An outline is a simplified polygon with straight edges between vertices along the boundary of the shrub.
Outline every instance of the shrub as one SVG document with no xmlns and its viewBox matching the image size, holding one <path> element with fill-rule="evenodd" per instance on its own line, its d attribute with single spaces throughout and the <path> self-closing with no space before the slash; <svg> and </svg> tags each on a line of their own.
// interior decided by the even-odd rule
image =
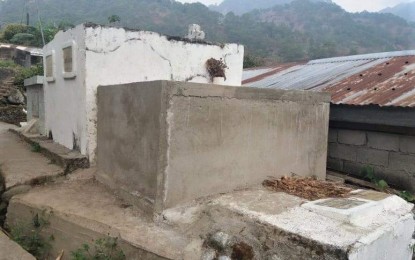
<svg viewBox="0 0 415 260">
<path fill-rule="evenodd" d="M 18 65 L 13 61 L 11 60 L 0 60 L 0 68 L 16 68 L 20 66 Z"/>
<path fill-rule="evenodd" d="M 15 76 L 14 85 L 19 86 L 21 89 L 24 85 L 24 80 L 31 77 L 38 75 L 42 75 L 42 77 L 44 73 L 43 69 L 43 65 L 35 65 L 37 66 L 33 66 L 26 68 L 24 68 L 20 67 L 17 72 Z"/>
</svg>

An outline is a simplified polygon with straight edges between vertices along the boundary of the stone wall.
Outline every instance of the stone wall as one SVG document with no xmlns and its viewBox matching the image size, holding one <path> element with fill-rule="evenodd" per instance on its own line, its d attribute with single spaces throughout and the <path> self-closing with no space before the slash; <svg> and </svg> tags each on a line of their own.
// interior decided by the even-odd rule
<svg viewBox="0 0 415 260">
<path fill-rule="evenodd" d="M 386 180 L 390 184 L 403 189 L 415 192 L 415 136 L 411 136 L 369 131 L 350 130 L 330 128 L 329 133 L 328 168 L 339 171 L 362 177 L 362 169 L 368 166 L 373 168 L 375 174 L 378 178 Z"/>
</svg>

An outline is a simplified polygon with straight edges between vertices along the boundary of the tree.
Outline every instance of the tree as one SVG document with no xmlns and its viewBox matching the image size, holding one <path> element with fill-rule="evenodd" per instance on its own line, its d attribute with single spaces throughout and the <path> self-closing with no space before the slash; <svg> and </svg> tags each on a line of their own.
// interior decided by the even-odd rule
<svg viewBox="0 0 415 260">
<path fill-rule="evenodd" d="M 121 21 L 121 18 L 117 15 L 112 15 L 108 17 L 108 22 L 111 24 L 113 24 Z"/>
<path fill-rule="evenodd" d="M 23 33 L 27 33 L 29 27 L 25 25 L 19 24 L 7 24 L 2 31 L 2 33 L 1 40 L 5 42 L 10 42 L 13 37 L 17 34 Z"/>
<path fill-rule="evenodd" d="M 262 61 L 261 61 L 256 57 L 249 55 L 245 55 L 244 57 L 243 64 L 243 68 L 248 68 L 257 67 L 262 65 Z"/>
<path fill-rule="evenodd" d="M 35 42 L 35 37 L 33 34 L 27 33 L 17 33 L 10 39 L 10 43 L 12 43 L 18 45 L 22 45 L 31 46 L 36 45 Z"/>
<path fill-rule="evenodd" d="M 0 41 L 2 42 L 15 44 L 19 45 L 23 45 L 41 47 L 43 46 L 42 36 L 39 24 L 37 27 L 29 26 L 18 24 L 10 24 L 5 26 L 0 35 Z M 44 26 L 43 31 L 46 43 L 51 41 L 60 28 L 57 27 L 51 24 Z"/>
</svg>

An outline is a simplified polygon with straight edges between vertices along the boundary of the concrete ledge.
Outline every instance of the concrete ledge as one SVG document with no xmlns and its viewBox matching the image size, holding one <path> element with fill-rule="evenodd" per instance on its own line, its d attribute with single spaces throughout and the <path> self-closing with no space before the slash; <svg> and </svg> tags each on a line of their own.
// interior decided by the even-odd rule
<svg viewBox="0 0 415 260">
<path fill-rule="evenodd" d="M 43 85 L 44 79 L 44 77 L 42 76 L 34 76 L 30 78 L 24 80 L 24 86 L 27 87 L 35 86 L 39 85 Z"/>
<path fill-rule="evenodd" d="M 242 87 L 235 87 L 219 85 L 214 85 L 200 84 L 185 84 L 182 82 L 155 81 L 156 85 L 158 82 L 165 85 L 169 90 L 169 95 L 189 97 L 214 97 L 236 99 L 263 100 L 275 100 L 299 102 L 310 104 L 329 103 L 331 100 L 331 94 L 324 92 L 314 92 L 298 90 L 288 90 Z"/>
<path fill-rule="evenodd" d="M 36 258 L 23 249 L 20 245 L 13 241 L 0 230 L 0 260 L 36 260 Z"/>
<path fill-rule="evenodd" d="M 24 134 L 14 129 L 10 129 L 9 131 L 19 136 L 21 139 L 34 146 L 38 146 L 40 150 L 39 152 L 50 159 L 50 160 L 63 168 L 66 175 L 78 169 L 85 168 L 89 168 L 89 161 L 87 157 L 83 155 L 76 151 L 71 150 L 63 146 L 53 142 L 53 141 L 45 137 L 39 136 L 38 135 L 32 136 Z"/>
<path fill-rule="evenodd" d="M 60 251 L 64 249 L 66 257 L 85 243 L 93 246 L 94 240 L 108 236 L 117 237 L 120 246 L 126 255 L 126 259 L 150 259 L 154 260 L 169 259 L 183 259 L 182 254 L 188 242 L 183 235 L 177 233 L 170 228 L 158 226 L 151 220 L 141 215 L 141 213 L 122 201 L 117 199 L 113 194 L 97 183 L 91 180 L 77 181 L 57 184 L 50 186 L 45 186 L 32 189 L 29 193 L 16 196 L 10 201 L 7 216 L 7 226 L 12 226 L 18 223 L 26 223 L 32 221 L 33 215 L 43 213 L 50 223 L 42 232 L 47 238 L 52 234 L 55 238 L 51 244 L 52 248 L 51 255 L 58 255 Z"/>
</svg>

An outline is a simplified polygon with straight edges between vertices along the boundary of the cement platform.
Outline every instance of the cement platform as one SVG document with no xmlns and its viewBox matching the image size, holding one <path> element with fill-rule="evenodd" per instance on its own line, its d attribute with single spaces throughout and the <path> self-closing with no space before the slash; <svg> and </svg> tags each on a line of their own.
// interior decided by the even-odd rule
<svg viewBox="0 0 415 260">
<path fill-rule="evenodd" d="M 10 226 L 16 221 L 30 221 L 32 212 L 48 211 L 51 224 L 46 233 L 55 237 L 52 255 L 56 255 L 62 250 L 68 253 L 79 248 L 82 243 L 90 243 L 95 239 L 109 235 L 120 238 L 121 246 L 129 259 L 212 259 L 219 256 L 231 256 L 238 253 L 253 255 L 255 259 L 378 259 L 411 259 L 410 243 L 414 227 L 414 221 L 411 212 L 413 206 L 394 196 L 382 196 L 378 193 L 368 194 L 359 192 L 348 201 L 328 201 L 308 202 L 301 198 L 256 187 L 210 198 L 165 211 L 153 221 L 138 209 L 126 204 L 117 198 L 103 186 L 92 179 L 87 178 L 82 180 L 76 179 L 49 186 L 38 187 L 25 194 L 17 195 L 11 201 L 8 209 L 7 222 Z M 355 209 L 352 215 L 349 211 L 364 204 L 372 209 L 374 214 L 361 213 Z M 327 213 L 334 210 L 336 214 Z"/>
<path fill-rule="evenodd" d="M 137 210 L 132 209 L 129 205 L 125 204 L 102 186 L 91 179 L 80 180 L 70 181 L 49 186 L 36 187 L 28 193 L 15 196 L 10 202 L 7 215 L 7 225 L 10 226 L 19 221 L 24 222 L 31 221 L 34 212 L 39 213 L 46 210 L 50 216 L 49 220 L 51 224 L 46 231 L 49 236 L 53 234 L 55 238 L 51 255 L 57 256 L 63 249 L 68 260 L 71 252 L 79 248 L 85 243 L 93 245 L 93 240 L 107 236 L 118 237 L 122 248 L 128 259 L 180 259 L 183 250 L 189 242 L 184 236 L 162 226 L 157 226 Z"/>
</svg>

